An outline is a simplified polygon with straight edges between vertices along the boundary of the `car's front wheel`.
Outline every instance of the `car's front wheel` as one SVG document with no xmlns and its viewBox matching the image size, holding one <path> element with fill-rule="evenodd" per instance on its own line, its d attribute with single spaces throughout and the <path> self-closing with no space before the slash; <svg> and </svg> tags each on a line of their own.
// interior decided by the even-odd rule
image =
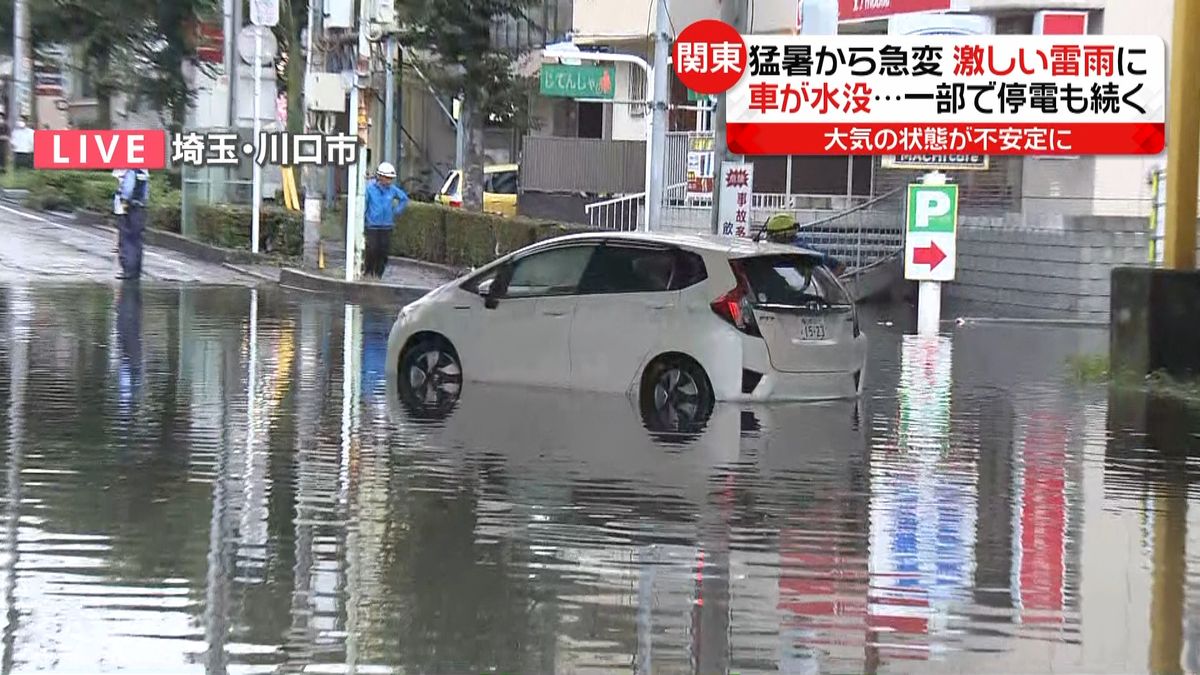
<svg viewBox="0 0 1200 675">
<path fill-rule="evenodd" d="M 640 390 L 640 406 L 647 424 L 656 430 L 688 433 L 701 431 L 712 413 L 715 399 L 711 383 L 703 368 L 693 360 L 681 355 L 665 355 L 655 360 L 647 367 L 642 379 Z"/>
<path fill-rule="evenodd" d="M 451 345 L 444 339 L 431 337 L 421 339 L 407 348 L 401 356 L 398 372 L 398 382 L 399 392 L 405 403 L 428 411 L 449 409 L 458 400 L 462 387 L 462 369 L 457 354 Z"/>
</svg>

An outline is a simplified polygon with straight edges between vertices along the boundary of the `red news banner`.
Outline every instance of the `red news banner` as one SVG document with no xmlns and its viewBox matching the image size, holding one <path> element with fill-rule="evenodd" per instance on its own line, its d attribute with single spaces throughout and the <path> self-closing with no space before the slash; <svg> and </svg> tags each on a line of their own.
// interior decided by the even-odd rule
<svg viewBox="0 0 1200 675">
<path fill-rule="evenodd" d="M 674 70 L 691 89 L 709 94 L 727 89 L 727 138 L 730 151 L 746 155 L 836 155 L 941 154 L 1030 155 L 1156 155 L 1164 150 L 1166 45 L 1155 36 L 743 36 L 717 21 L 695 23 L 682 32 L 674 47 Z"/>
<path fill-rule="evenodd" d="M 144 129 L 140 130 L 36 130 L 34 137 L 34 168 L 39 169 L 141 169 L 152 170 L 163 169 L 166 165 L 166 134 L 164 130 Z"/>
</svg>

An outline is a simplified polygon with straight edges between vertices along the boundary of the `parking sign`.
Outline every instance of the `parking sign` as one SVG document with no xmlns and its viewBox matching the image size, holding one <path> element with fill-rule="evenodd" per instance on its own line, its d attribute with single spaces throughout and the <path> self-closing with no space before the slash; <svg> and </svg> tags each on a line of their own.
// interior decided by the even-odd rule
<svg viewBox="0 0 1200 675">
<path fill-rule="evenodd" d="M 953 281 L 956 269 L 956 244 L 958 193 L 958 185 L 940 185 L 912 184 L 908 186 L 907 217 L 905 249 L 905 279 L 916 281 Z"/>
</svg>

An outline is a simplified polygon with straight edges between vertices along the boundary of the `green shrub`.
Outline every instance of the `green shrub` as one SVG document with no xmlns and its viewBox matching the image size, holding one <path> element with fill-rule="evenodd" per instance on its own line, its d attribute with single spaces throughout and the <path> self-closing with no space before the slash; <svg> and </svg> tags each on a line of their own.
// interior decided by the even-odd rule
<svg viewBox="0 0 1200 675">
<path fill-rule="evenodd" d="M 28 189 L 30 194 L 25 204 L 33 208 L 50 209 L 85 210 L 106 213 L 110 212 L 114 193 L 118 187 L 117 182 L 110 171 L 41 171 L 19 170 L 5 177 L 5 187 Z M 150 203 L 178 206 L 181 198 L 179 190 L 171 186 L 171 179 L 166 172 L 151 172 Z"/>
<path fill-rule="evenodd" d="M 252 207 L 241 205 L 198 205 L 195 212 L 198 239 L 209 243 L 231 249 L 249 249 L 252 220 Z M 278 207 L 264 206 L 261 211 L 260 230 L 260 250 L 292 256 L 300 255 L 303 250 L 303 217 L 301 213 Z"/>
<path fill-rule="evenodd" d="M 558 224 L 518 217 L 511 218 L 471 212 L 430 203 L 412 202 L 397 222 L 392 239 L 391 254 L 456 267 L 481 266 L 497 258 L 536 242 L 577 231 Z"/>
</svg>

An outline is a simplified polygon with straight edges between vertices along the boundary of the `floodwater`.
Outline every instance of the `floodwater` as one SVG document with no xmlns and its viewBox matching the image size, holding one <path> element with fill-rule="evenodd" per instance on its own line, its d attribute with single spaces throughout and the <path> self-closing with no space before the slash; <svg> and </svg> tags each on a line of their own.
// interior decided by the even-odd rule
<svg viewBox="0 0 1200 675">
<path fill-rule="evenodd" d="M 1073 383 L 1065 364 L 1069 355 L 1104 351 L 1103 330 L 965 325 L 934 341 L 904 337 L 900 319 L 883 313 L 868 322 L 872 351 L 867 396 L 859 403 L 757 407 L 719 406 L 701 432 L 683 435 L 646 422 L 627 399 L 469 386 L 450 409 L 412 410 L 400 404 L 383 378 L 386 336 L 396 309 L 358 308 L 275 290 L 144 284 L 140 287 L 23 285 L 0 287 L 0 647 L 2 672 L 555 673 L 1163 672 L 1200 668 L 1200 559 L 1188 451 L 1200 446 L 1200 418 L 1182 406 Z"/>
</svg>

